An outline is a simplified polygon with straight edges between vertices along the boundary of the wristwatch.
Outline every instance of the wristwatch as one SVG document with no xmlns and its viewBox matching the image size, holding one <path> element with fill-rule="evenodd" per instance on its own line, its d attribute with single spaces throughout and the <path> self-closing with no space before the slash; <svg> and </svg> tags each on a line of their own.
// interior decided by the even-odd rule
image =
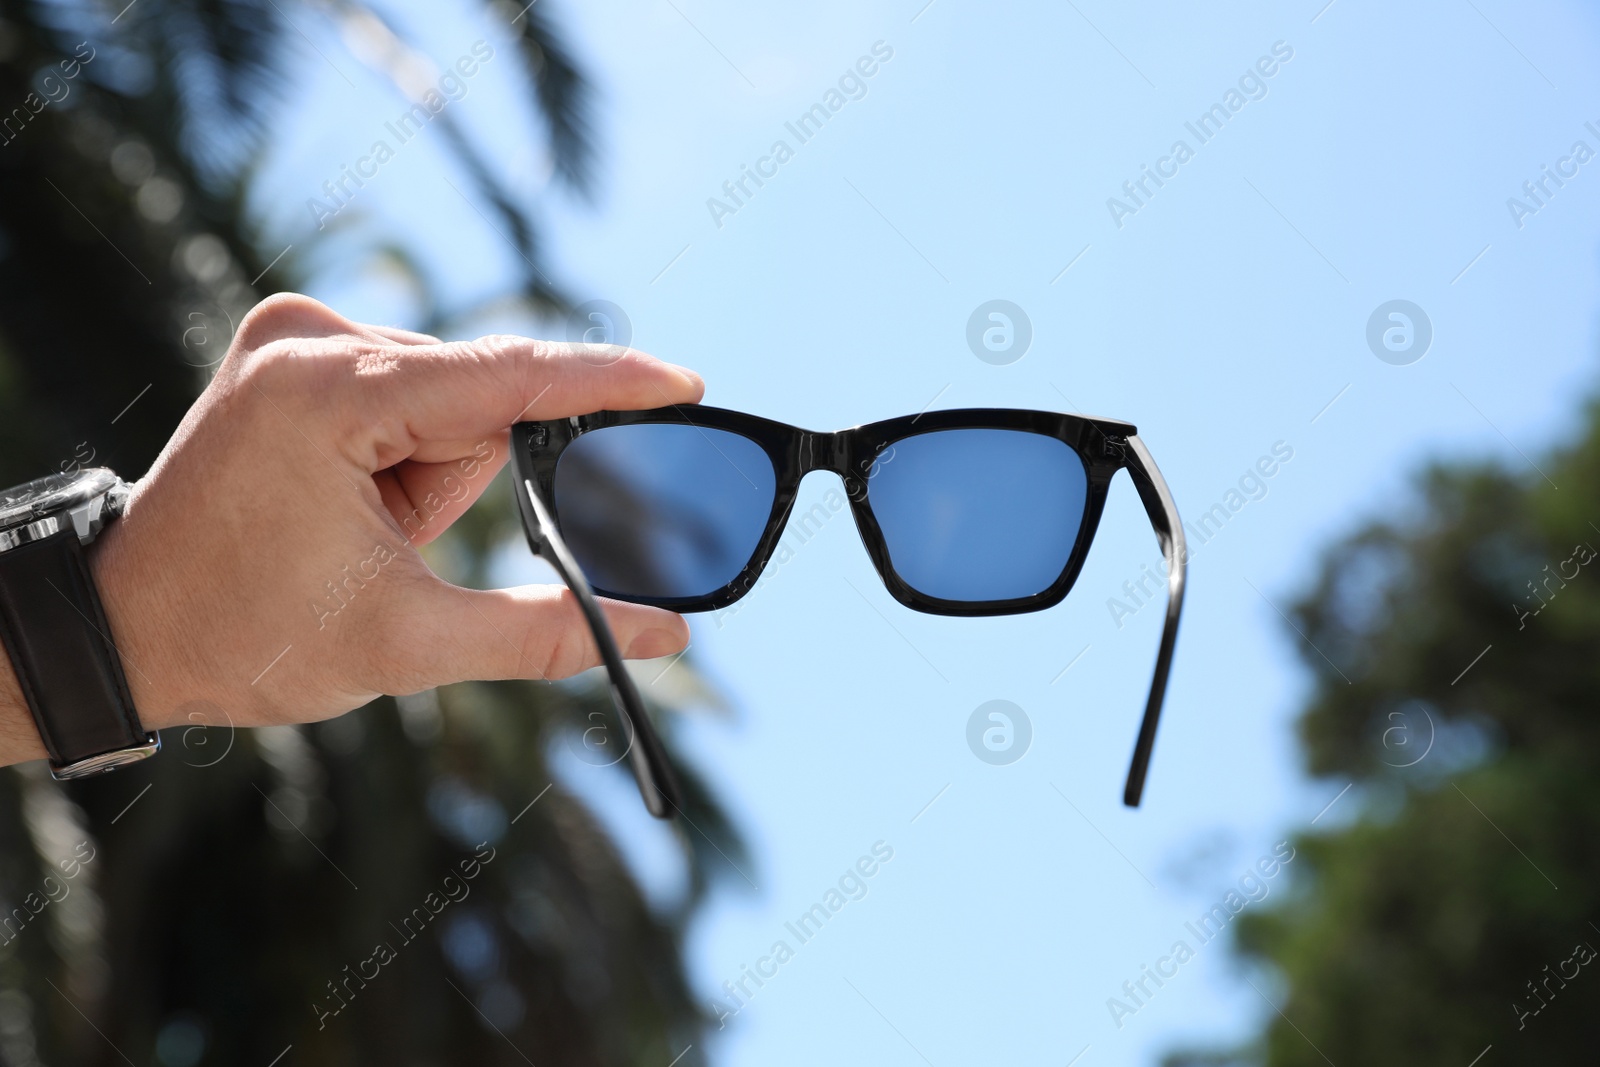
<svg viewBox="0 0 1600 1067">
<path fill-rule="evenodd" d="M 90 468 L 41 478 L 0 492 L 0 635 L 49 758 L 51 773 L 58 781 L 92 776 L 146 758 L 160 750 L 159 736 L 141 726 L 84 550 L 107 523 L 120 516 L 129 496 L 129 487 L 108 468 Z"/>
</svg>

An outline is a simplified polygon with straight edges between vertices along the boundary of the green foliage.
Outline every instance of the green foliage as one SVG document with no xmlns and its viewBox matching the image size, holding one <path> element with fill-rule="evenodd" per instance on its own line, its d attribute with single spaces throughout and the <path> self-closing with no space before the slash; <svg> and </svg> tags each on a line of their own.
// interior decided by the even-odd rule
<svg viewBox="0 0 1600 1067">
<path fill-rule="evenodd" d="M 585 725 L 601 693 L 529 683 L 462 685 L 402 701 L 382 699 L 342 719 L 308 728 L 168 730 L 162 757 L 104 778 L 61 787 L 35 766 L 0 773 L 0 1061 L 11 1063 L 267 1064 L 293 1043 L 289 1064 L 563 1063 L 660 1065 L 702 1063 L 703 1012 L 692 1002 L 677 943 L 712 882 L 745 861 L 736 836 L 702 782 L 682 766 L 689 815 L 677 831 L 688 887 L 677 902 L 652 909 L 593 813 L 552 779 L 547 757 Z M 271 0 L 141 0 L 114 23 L 104 7 L 0 0 L 0 118 L 25 107 L 0 142 L 0 485 L 76 464 L 109 465 L 131 479 L 147 469 L 222 353 L 243 310 L 295 279 L 309 252 L 346 270 L 363 254 L 404 262 L 411 251 L 387 237 L 374 249 L 336 241 L 273 261 L 285 243 L 262 236 L 246 209 L 253 160 L 274 127 L 294 29 L 324 19 L 410 47 L 378 11 L 350 2 L 311 6 Z M 582 189 L 594 172 L 585 81 L 542 7 L 509 25 L 540 127 L 558 176 Z M 464 187 L 517 246 L 528 272 L 483 299 L 550 308 L 561 298 L 541 270 L 531 204 L 497 184 L 488 151 L 440 116 L 438 146 L 470 177 Z M 483 580 L 487 555 L 515 530 L 503 481 L 436 549 L 435 558 L 460 580 Z M 34 111 L 25 99 L 85 39 L 96 54 L 71 80 L 70 96 Z M 419 270 L 420 328 L 437 329 L 468 309 L 440 309 Z M 350 981 L 381 942 L 394 952 L 373 979 Z M 484 841 L 494 857 L 461 877 Z"/>
<path fill-rule="evenodd" d="M 1591 405 L 1581 440 L 1529 466 L 1437 465 L 1424 472 L 1410 513 L 1371 524 L 1328 552 L 1315 588 L 1294 611 L 1309 642 L 1302 652 L 1319 685 L 1298 726 L 1309 769 L 1336 790 L 1352 780 L 1353 824 L 1298 836 L 1294 892 L 1276 907 L 1240 917 L 1237 946 L 1252 970 L 1262 966 L 1280 982 L 1258 1042 L 1230 1054 L 1172 1056 L 1168 1064 L 1360 1065 L 1469 1064 L 1492 1044 L 1489 1062 L 1572 1063 L 1593 1061 L 1594 1019 L 1600 1015 L 1600 968 L 1584 964 L 1600 936 L 1600 719 L 1595 712 L 1600 678 L 1600 406 Z"/>
</svg>

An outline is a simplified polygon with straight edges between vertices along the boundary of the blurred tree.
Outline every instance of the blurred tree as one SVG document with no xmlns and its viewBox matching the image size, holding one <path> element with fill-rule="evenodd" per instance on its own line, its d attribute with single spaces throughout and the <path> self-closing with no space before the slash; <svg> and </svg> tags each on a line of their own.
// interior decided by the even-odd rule
<svg viewBox="0 0 1600 1067">
<path fill-rule="evenodd" d="M 688 883 L 676 902 L 651 908 L 593 813 L 551 778 L 551 749 L 579 735 L 601 696 L 583 688 L 508 683 L 459 687 L 371 706 L 315 728 L 168 731 L 164 756 L 108 777 L 60 787 L 34 766 L 0 773 L 0 1061 L 17 1066 L 39 1063 L 267 1064 L 292 1044 L 287 1064 L 501 1063 L 630 1064 L 701 1064 L 705 1015 L 692 1001 L 677 942 L 713 878 L 742 858 L 732 830 L 690 768 L 680 767 L 690 803 L 677 832 Z M 379 8 L 343 0 L 0 1 L 0 485 L 79 465 L 107 465 L 132 478 L 149 466 L 253 302 L 295 280 L 309 250 L 275 259 L 248 207 L 253 163 L 275 130 L 281 86 L 303 26 L 333 26 L 372 72 L 412 99 L 429 64 Z M 594 173 L 583 80 L 541 6 L 463 4 L 462 18 L 488 18 L 517 48 L 542 139 L 556 177 L 582 192 Z M 544 271 L 530 207 L 498 183 L 485 150 L 443 113 L 433 122 L 442 149 L 527 271 L 498 297 L 549 312 L 564 302 Z M 518 534 L 503 483 L 433 551 L 456 580 L 483 581 L 491 547 Z M 446 904 L 419 936 L 413 916 L 486 841 L 466 897 Z M 354 254 L 397 258 L 393 243 L 352 253 L 350 244 L 322 248 L 348 270 Z M 448 322 L 419 273 L 423 330 Z M 376 944 L 394 951 L 371 979 Z"/>
<path fill-rule="evenodd" d="M 1600 454 L 1600 404 L 1589 405 L 1579 440 L 1530 466 L 1435 465 L 1423 473 L 1415 504 L 1352 535 L 1327 554 L 1317 586 L 1295 609 L 1303 656 L 1319 680 L 1298 728 L 1310 771 L 1335 791 L 1352 781 L 1357 787 L 1335 812 L 1357 816 L 1346 827 L 1299 835 L 1293 893 L 1277 906 L 1240 916 L 1237 945 L 1247 965 L 1267 971 L 1258 983 L 1280 1012 L 1262 1004 L 1265 1029 L 1250 1047 L 1223 1053 L 1175 1055 L 1168 1065 L 1471 1065 L 1492 1045 L 1482 1063 L 1593 1063 L 1600 994 L 1600 748 Z"/>
</svg>

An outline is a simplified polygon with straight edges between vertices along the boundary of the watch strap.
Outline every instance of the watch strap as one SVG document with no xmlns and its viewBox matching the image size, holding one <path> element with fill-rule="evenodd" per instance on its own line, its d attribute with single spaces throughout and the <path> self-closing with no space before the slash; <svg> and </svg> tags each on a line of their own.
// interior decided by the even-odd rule
<svg viewBox="0 0 1600 1067">
<path fill-rule="evenodd" d="M 140 724 L 82 544 L 71 523 L 59 532 L 0 552 L 0 635 L 57 777 L 77 777 L 149 755 L 160 742 Z"/>
</svg>

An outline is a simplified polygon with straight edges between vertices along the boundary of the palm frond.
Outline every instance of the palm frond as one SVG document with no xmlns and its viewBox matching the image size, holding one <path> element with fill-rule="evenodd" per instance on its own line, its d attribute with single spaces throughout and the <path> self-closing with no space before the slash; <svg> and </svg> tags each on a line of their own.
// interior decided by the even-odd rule
<svg viewBox="0 0 1600 1067">
<path fill-rule="evenodd" d="M 572 189 L 585 196 L 591 194 L 595 151 L 588 81 L 550 17 L 547 5 L 531 4 L 517 19 L 518 39 L 540 107 L 550 127 L 551 157 L 555 171 Z"/>
</svg>

